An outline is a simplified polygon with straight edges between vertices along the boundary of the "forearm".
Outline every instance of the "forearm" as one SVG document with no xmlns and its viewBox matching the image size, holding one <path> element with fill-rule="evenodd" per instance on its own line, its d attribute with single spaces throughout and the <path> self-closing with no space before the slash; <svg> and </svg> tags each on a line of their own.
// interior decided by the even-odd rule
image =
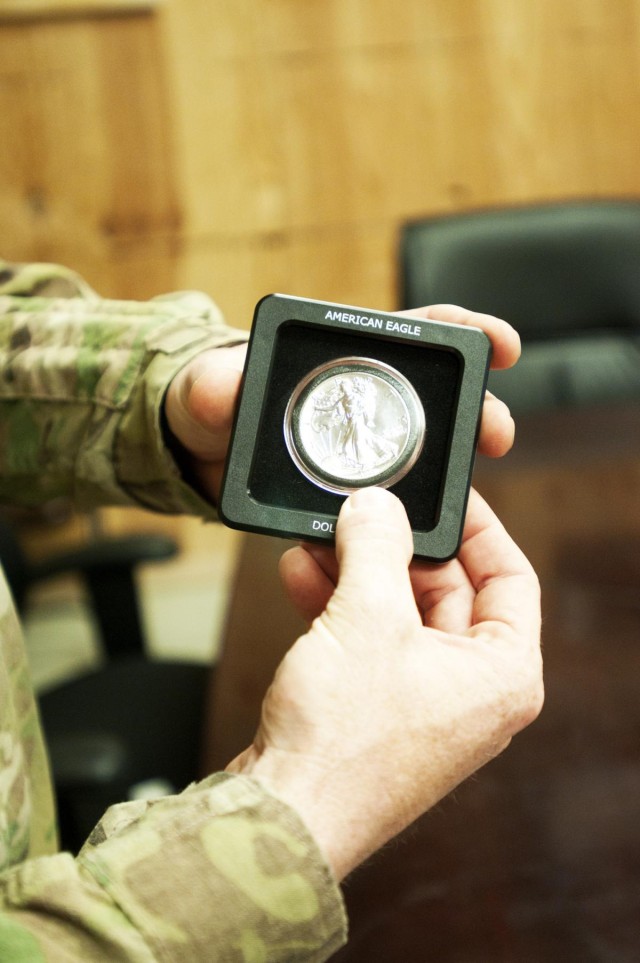
<svg viewBox="0 0 640 963">
<path fill-rule="evenodd" d="M 213 514 L 211 507 L 185 484 L 164 443 L 161 428 L 161 410 L 167 387 L 177 372 L 200 351 L 244 338 L 243 333 L 226 328 L 210 300 L 194 296 L 141 303 L 67 298 L 49 298 L 0 295 L 0 441 L 3 453 L 0 476 L 0 499 L 31 505 L 59 495 L 70 496 L 83 507 L 105 504 L 138 504 L 159 511 Z"/>
</svg>

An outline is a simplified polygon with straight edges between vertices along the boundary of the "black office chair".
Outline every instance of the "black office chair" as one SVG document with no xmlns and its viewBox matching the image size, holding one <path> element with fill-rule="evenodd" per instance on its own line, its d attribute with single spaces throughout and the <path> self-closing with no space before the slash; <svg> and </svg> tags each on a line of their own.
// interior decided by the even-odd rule
<svg viewBox="0 0 640 963">
<path fill-rule="evenodd" d="M 454 303 L 508 319 L 521 334 L 523 350 L 520 362 L 511 370 L 491 373 L 488 386 L 508 404 L 517 421 L 516 444 L 508 459 L 493 465 L 485 458 L 481 468 L 485 482 L 489 473 L 502 477 L 511 468 L 538 468 L 541 464 L 572 466 L 584 485 L 583 470 L 599 462 L 637 455 L 640 436 L 640 200 L 581 200 L 484 210 L 415 220 L 405 225 L 401 233 L 399 257 L 400 306 L 405 309 L 433 303 Z M 600 532 L 585 539 L 582 532 L 563 538 L 555 548 L 557 580 L 579 592 L 610 591 L 624 596 L 638 592 L 638 547 L 627 535 L 607 537 Z"/>
<path fill-rule="evenodd" d="M 596 200 L 541 204 L 416 219 L 402 227 L 399 257 L 400 306 L 406 309 L 434 303 L 454 303 L 509 319 L 519 332 L 524 346 L 521 361 L 512 371 L 491 373 L 489 387 L 509 405 L 514 415 L 580 406 L 598 406 L 640 401 L 640 201 Z"/>
<path fill-rule="evenodd" d="M 12 520 L 0 516 L 0 559 L 19 610 L 25 611 L 31 587 L 46 580 L 71 571 L 82 578 L 97 626 L 104 660 L 101 664 L 42 693 L 38 700 L 51 760 L 63 849 L 77 851 L 107 807 L 151 786 L 178 791 L 198 777 L 205 701 L 212 671 L 209 665 L 176 661 L 154 660 L 147 655 L 135 574 L 138 565 L 173 558 L 178 550 L 174 540 L 163 535 L 147 534 L 98 538 L 73 550 L 32 561 L 24 551 Z"/>
</svg>

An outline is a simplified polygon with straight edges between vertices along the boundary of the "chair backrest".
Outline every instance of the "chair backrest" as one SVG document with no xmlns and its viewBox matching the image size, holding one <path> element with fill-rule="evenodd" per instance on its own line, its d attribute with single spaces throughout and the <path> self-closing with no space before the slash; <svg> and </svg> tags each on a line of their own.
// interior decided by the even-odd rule
<svg viewBox="0 0 640 963">
<path fill-rule="evenodd" d="M 14 599 L 15 604 L 18 610 L 22 609 L 28 589 L 32 581 L 32 576 L 30 563 L 23 550 L 13 524 L 8 518 L 0 513 L 0 563 Z"/>
<path fill-rule="evenodd" d="M 595 200 L 492 209 L 416 220 L 406 224 L 401 234 L 399 260 L 400 307 L 410 308 L 437 303 L 455 303 L 508 319 L 519 331 L 524 341 L 589 334 L 608 330 L 640 332 L 640 202 L 621 200 Z"/>
</svg>

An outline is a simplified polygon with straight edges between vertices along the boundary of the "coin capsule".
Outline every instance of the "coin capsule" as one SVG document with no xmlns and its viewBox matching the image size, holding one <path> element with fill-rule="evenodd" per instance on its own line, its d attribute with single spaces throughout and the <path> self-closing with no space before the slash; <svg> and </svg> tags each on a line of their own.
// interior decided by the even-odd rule
<svg viewBox="0 0 640 963">
<path fill-rule="evenodd" d="M 284 433 L 288 451 L 299 470 L 313 483 L 326 490 L 337 493 L 347 493 L 368 485 L 389 487 L 406 475 L 416 462 L 422 450 L 426 428 L 425 413 L 419 397 L 408 379 L 390 365 L 368 358 L 348 357 L 334 360 L 312 370 L 296 386 L 287 406 L 284 421 Z"/>
</svg>

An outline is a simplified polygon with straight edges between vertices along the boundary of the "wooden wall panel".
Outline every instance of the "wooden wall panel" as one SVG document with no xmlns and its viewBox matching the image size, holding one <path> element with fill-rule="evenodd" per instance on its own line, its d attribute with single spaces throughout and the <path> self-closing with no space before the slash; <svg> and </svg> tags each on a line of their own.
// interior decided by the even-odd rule
<svg viewBox="0 0 640 963">
<path fill-rule="evenodd" d="M 211 59 L 194 57 L 186 63 L 180 57 L 180 67 L 175 71 L 174 102 L 177 106 L 174 121 L 174 133 L 179 146 L 181 161 L 181 183 L 187 234 L 199 236 L 255 235 L 260 232 L 282 228 L 284 221 L 284 174 L 282 161 L 281 122 L 270 96 L 269 84 L 273 78 L 263 62 L 253 62 L 251 58 Z"/>
<path fill-rule="evenodd" d="M 157 19 L 150 15 L 124 17 L 69 20 L 7 26 L 0 28 L 0 96 L 3 100 L 2 182 L 0 186 L 0 229 L 4 256 L 16 259 L 60 260 L 77 268 L 106 293 L 118 293 L 117 263 L 111 263 L 119 240 L 133 235 L 154 243 L 158 233 L 177 234 L 180 216 L 174 192 L 176 182 L 169 131 L 170 115 L 164 102 L 163 66 Z"/>
<path fill-rule="evenodd" d="M 161 3 L 155 13 L 0 26 L 0 87 L 2 146 L 0 150 L 0 233 L 8 256 L 57 258 L 77 266 L 108 294 L 144 297 L 162 288 L 203 285 L 236 317 L 246 318 L 255 294 L 281 288 L 390 307 L 394 304 L 392 236 L 404 218 L 421 213 L 573 195 L 636 194 L 640 186 L 639 0 L 570 0 L 560 6 L 548 0 L 408 0 L 399 8 L 395 0 L 236 0 L 213 5 L 207 0 Z M 373 249 L 392 256 L 383 270 L 366 262 Z M 345 244 L 354 239 L 345 267 Z"/>
<path fill-rule="evenodd" d="M 93 51 L 89 29 L 77 23 L 73 29 L 53 27 L 42 31 L 29 27 L 3 28 L 0 32 L 0 95 L 3 101 L 1 162 L 2 178 L 0 201 L 3 246 L 10 257 L 44 257 L 48 248 L 68 252 L 64 236 L 76 237 L 85 244 L 94 242 L 101 201 L 105 191 L 105 147 L 92 118 L 97 114 L 91 60 Z"/>
<path fill-rule="evenodd" d="M 18 21 L 42 19 L 73 18 L 80 16 L 98 16 L 106 14 L 125 13 L 153 7 L 162 0 L 4 0 L 0 9 L 0 21 Z"/>
<path fill-rule="evenodd" d="M 640 0 L 403 0 L 165 0 L 151 13 L 0 24 L 0 233 L 3 254 L 9 258 L 58 260 L 76 267 L 107 295 L 145 298 L 175 288 L 201 288 L 217 299 L 232 323 L 248 327 L 256 300 L 273 290 L 382 308 L 395 306 L 394 248 L 401 221 L 420 214 L 572 196 L 640 194 Z"/>
<path fill-rule="evenodd" d="M 201 284 L 201 264 L 210 256 L 214 279 L 221 256 L 225 263 L 223 286 L 210 290 L 235 317 L 247 317 L 257 287 L 269 292 L 286 280 L 291 291 L 393 307 L 393 244 L 387 243 L 403 219 L 421 213 L 575 195 L 634 194 L 638 191 L 640 101 L 638 3 L 570 2 L 559 8 L 549 0 L 531 0 L 515 5 L 504 0 L 413 0 L 399 8 L 392 0 L 327 2 L 284 0 L 212 10 L 204 0 L 190 0 L 188 13 L 168 6 L 164 14 L 168 70 L 179 117 L 174 128 L 179 153 L 186 250 L 196 244 L 201 255 L 180 260 L 180 279 Z M 344 238 L 361 238 L 369 232 L 372 243 L 351 248 L 347 268 L 332 273 L 332 264 L 343 265 Z M 384 269 L 365 263 L 375 238 L 392 260 Z M 238 251 L 238 244 L 253 264 L 248 285 L 245 256 L 235 265 L 222 249 Z M 262 245 L 287 259 L 263 257 L 264 274 L 251 253 Z M 313 245 L 320 244 L 326 256 L 319 259 Z M 335 244 L 336 258 L 328 255 L 328 244 Z"/>
</svg>

